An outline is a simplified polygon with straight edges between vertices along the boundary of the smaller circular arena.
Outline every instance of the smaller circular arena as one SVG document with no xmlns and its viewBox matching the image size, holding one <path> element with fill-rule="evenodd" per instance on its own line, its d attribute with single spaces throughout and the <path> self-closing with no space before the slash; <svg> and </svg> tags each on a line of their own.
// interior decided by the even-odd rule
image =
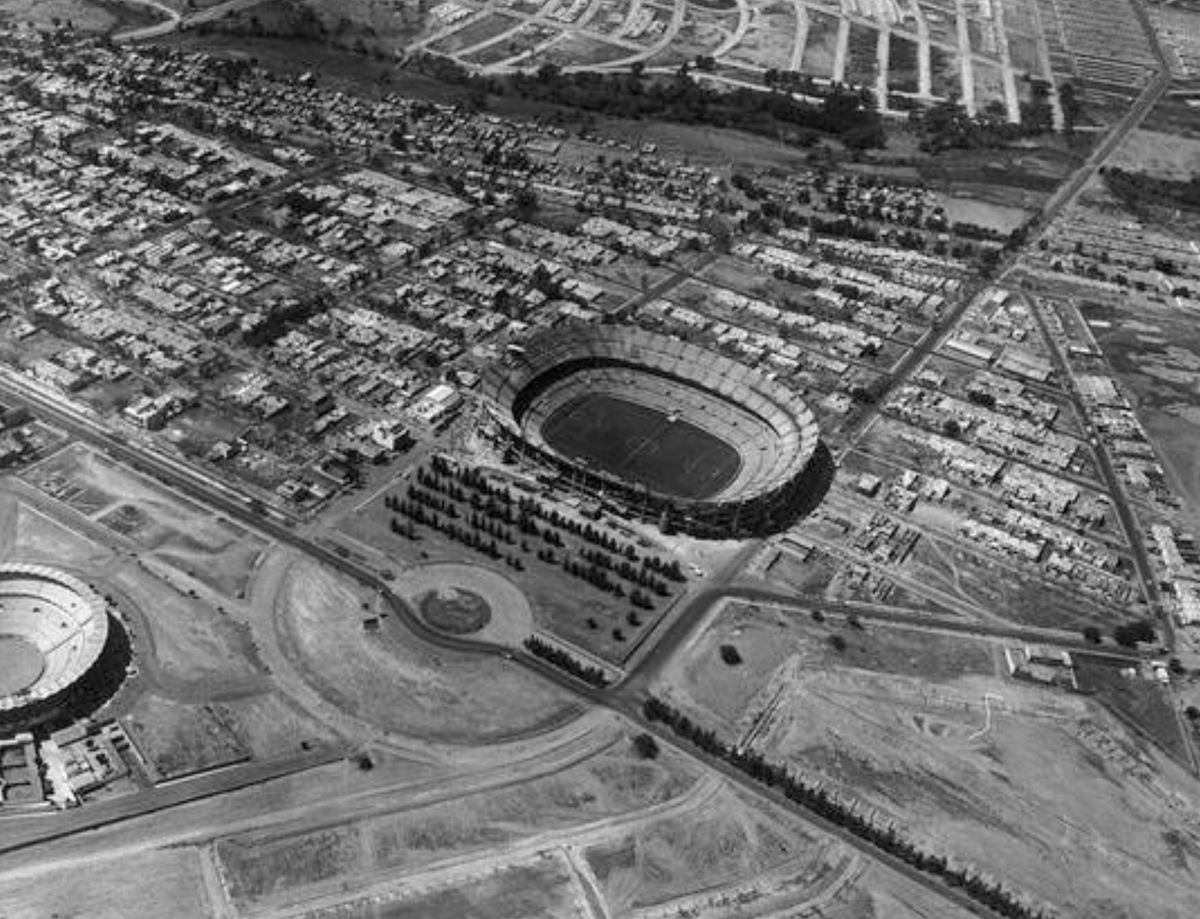
<svg viewBox="0 0 1200 919">
<path fill-rule="evenodd" d="M 523 456 L 553 470 L 566 483 L 620 508 L 621 513 L 707 537 L 733 537 L 774 530 L 794 518 L 794 512 L 822 489 L 822 475 L 813 461 L 819 446 L 819 429 L 812 411 L 798 395 L 761 372 L 708 349 L 672 337 L 629 326 L 571 326 L 534 335 L 511 353 L 506 366 L 493 366 L 484 375 L 482 394 L 491 416 L 493 433 Z"/>
<path fill-rule="evenodd" d="M 79 579 L 52 568 L 36 565 L 10 564 L 0 566 L 0 728 L 24 727 L 56 717 L 77 687 L 96 669 L 110 640 L 107 602 Z"/>
</svg>

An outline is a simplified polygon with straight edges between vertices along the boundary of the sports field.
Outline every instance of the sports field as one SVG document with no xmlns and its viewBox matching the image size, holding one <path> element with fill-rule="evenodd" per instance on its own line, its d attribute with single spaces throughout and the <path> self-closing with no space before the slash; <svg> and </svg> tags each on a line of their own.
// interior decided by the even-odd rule
<svg viewBox="0 0 1200 919">
<path fill-rule="evenodd" d="M 559 408 L 543 423 L 542 432 L 547 444 L 562 455 L 655 491 L 687 499 L 705 499 L 718 493 L 734 479 L 740 467 L 740 457 L 736 449 L 687 420 L 609 394 L 593 393 L 575 397 Z"/>
</svg>

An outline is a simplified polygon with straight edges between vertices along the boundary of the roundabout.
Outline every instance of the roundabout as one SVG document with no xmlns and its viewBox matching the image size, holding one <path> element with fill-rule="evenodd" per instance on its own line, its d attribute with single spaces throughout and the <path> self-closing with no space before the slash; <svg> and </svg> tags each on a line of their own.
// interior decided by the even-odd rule
<svg viewBox="0 0 1200 919">
<path fill-rule="evenodd" d="M 490 606 L 484 598 L 473 592 L 452 587 L 447 587 L 426 593 L 418 602 L 417 607 L 421 617 L 427 625 L 441 632 L 451 635 L 470 635 L 481 631 L 491 620 Z"/>
<path fill-rule="evenodd" d="M 396 588 L 416 610 L 423 622 L 431 628 L 448 635 L 468 636 L 475 640 L 504 647 L 519 648 L 535 630 L 532 610 L 523 592 L 504 575 L 486 568 L 463 563 L 445 562 L 418 566 L 404 572 Z"/>
</svg>

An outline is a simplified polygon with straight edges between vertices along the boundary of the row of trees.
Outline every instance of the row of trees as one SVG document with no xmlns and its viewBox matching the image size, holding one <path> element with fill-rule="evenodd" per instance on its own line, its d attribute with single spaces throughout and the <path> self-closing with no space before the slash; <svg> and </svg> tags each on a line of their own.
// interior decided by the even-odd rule
<svg viewBox="0 0 1200 919">
<path fill-rule="evenodd" d="M 813 86 L 805 92 L 821 101 L 806 101 L 793 95 L 792 88 L 775 80 L 769 92 L 746 87 L 716 90 L 694 79 L 687 64 L 670 76 L 648 75 L 636 64 L 629 73 L 580 72 L 566 73 L 555 64 L 545 64 L 535 72 L 498 76 L 473 75 L 456 63 L 435 55 L 418 55 L 408 60 L 408 66 L 437 79 L 473 89 L 479 96 L 510 95 L 612 117 L 664 120 L 742 130 L 805 146 L 813 144 L 822 134 L 835 136 L 848 146 L 858 149 L 886 146 L 887 137 L 871 93 L 838 86 L 826 89 Z"/>
<path fill-rule="evenodd" d="M 529 652 L 588 684 L 598 688 L 604 688 L 612 684 L 606 674 L 598 667 L 581 662 L 568 652 L 535 636 L 529 636 L 524 643 L 525 647 Z"/>
<path fill-rule="evenodd" d="M 487 538 L 479 533 L 467 529 L 452 521 L 445 521 L 435 513 L 427 511 L 418 503 L 405 502 L 400 505 L 400 512 L 418 524 L 424 525 L 441 532 L 457 542 L 482 553 L 493 559 L 510 558 L 502 553 L 496 540 Z M 409 535 L 409 531 L 395 518 L 392 528 L 394 532 Z M 513 560 L 518 567 L 524 567 L 518 558 Z"/>
<path fill-rule="evenodd" d="M 1200 210 L 1200 172 L 1186 180 L 1175 180 L 1156 177 L 1142 172 L 1127 171 L 1116 167 L 1108 167 L 1102 171 L 1105 182 L 1114 195 L 1130 206 L 1157 205 L 1174 208 L 1186 207 Z"/>
<path fill-rule="evenodd" d="M 662 597 L 669 596 L 670 590 L 666 582 L 652 575 L 645 567 L 637 568 L 626 557 L 616 561 L 602 550 L 583 548 L 579 553 L 581 558 L 605 570 L 612 571 L 627 581 L 652 591 Z"/>
<path fill-rule="evenodd" d="M 923 151 L 935 153 L 950 149 L 983 149 L 1001 147 L 1022 139 L 1046 133 L 1052 129 L 1052 112 L 1049 101 L 1049 85 L 1043 81 L 1032 80 L 1030 100 L 1020 106 L 1020 119 L 1018 123 L 1009 122 L 1007 110 L 1002 102 L 994 101 L 972 117 L 956 99 L 910 110 L 908 120 L 911 127 L 921 137 L 920 146 Z"/>
<path fill-rule="evenodd" d="M 764 759 L 759 753 L 727 745 L 710 729 L 704 728 L 673 707 L 655 697 L 649 697 L 643 705 L 643 712 L 648 721 L 661 723 L 705 752 L 721 759 L 763 784 L 777 788 L 790 800 L 845 829 L 919 871 L 939 878 L 951 887 L 959 888 L 970 897 L 1007 919 L 1050 919 L 1047 912 L 1028 903 L 1027 898 L 965 865 L 953 863 L 944 855 L 926 851 L 891 823 L 885 823 L 831 792 L 819 782 Z"/>
<path fill-rule="evenodd" d="M 535 502 L 515 501 L 507 489 L 498 489 L 473 470 L 466 470 L 462 478 L 472 483 L 470 493 L 455 481 L 460 473 L 444 459 L 435 456 L 432 471 L 417 469 L 416 484 L 408 484 L 405 500 L 393 495 L 384 496 L 385 508 L 408 519 L 408 524 L 393 517 L 391 531 L 414 540 L 417 536 L 412 521 L 433 527 L 459 542 L 496 559 L 503 558 L 510 567 L 525 569 L 519 556 L 506 554 L 504 547 L 518 543 L 504 521 L 515 524 L 522 535 L 540 536 L 548 546 L 537 547 L 536 558 L 548 564 L 559 565 L 564 572 L 620 599 L 627 598 L 636 609 L 654 611 L 654 596 L 667 597 L 671 592 L 666 578 L 684 578 L 678 562 L 667 563 L 655 556 L 640 557 L 631 545 L 623 546 L 607 533 L 563 517 L 561 523 L 596 545 L 620 553 L 614 557 L 602 549 L 585 546 L 574 556 L 565 552 L 561 558 L 553 549 L 566 546 L 560 534 L 550 526 L 540 529 L 534 521 L 534 513 L 547 513 Z M 475 509 L 464 516 L 457 503 L 466 501 Z M 520 541 L 521 551 L 533 551 L 524 539 Z M 633 586 L 628 592 L 614 574 Z"/>
<path fill-rule="evenodd" d="M 635 608 L 650 612 L 655 608 L 654 596 L 671 596 L 670 581 L 684 582 L 684 572 L 677 560 L 638 554 L 636 547 L 589 523 L 580 522 L 530 498 L 516 498 L 508 488 L 495 485 L 477 470 L 457 467 L 441 456 L 433 456 L 428 470 L 423 467 L 416 471 L 416 485 L 408 485 L 408 497 L 412 503 L 454 518 L 461 517 L 454 504 L 466 501 L 475 509 L 465 520 L 473 532 L 468 534 L 467 546 L 477 542 L 485 554 L 496 541 L 514 546 L 514 536 L 505 524 L 514 525 L 522 535 L 538 536 L 547 543 L 536 551 L 537 560 L 560 567 L 568 574 L 622 600 L 627 598 Z M 572 555 L 569 551 L 560 556 L 553 548 L 566 548 L 560 528 L 591 544 Z M 392 496 L 383 500 L 390 510 L 413 516 L 413 508 Z M 528 543 L 521 540 L 522 551 L 530 551 Z M 632 586 L 628 591 L 615 575 Z M 538 518 L 546 521 L 545 527 L 539 527 Z M 492 536 L 490 541 L 478 535 Z"/>
</svg>

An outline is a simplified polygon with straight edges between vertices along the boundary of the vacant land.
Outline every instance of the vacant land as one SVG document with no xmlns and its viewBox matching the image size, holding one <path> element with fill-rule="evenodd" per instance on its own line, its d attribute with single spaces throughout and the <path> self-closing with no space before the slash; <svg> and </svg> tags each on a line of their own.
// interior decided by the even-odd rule
<svg viewBox="0 0 1200 919">
<path fill-rule="evenodd" d="M 140 612 L 151 634 L 152 643 L 141 650 L 152 654 L 159 668 L 176 680 L 193 684 L 206 684 L 214 691 L 219 690 L 225 682 L 249 679 L 257 672 L 254 654 L 248 634 L 227 614 L 220 612 L 210 603 L 188 592 L 180 585 L 168 582 L 143 564 L 128 562 L 108 576 L 109 583 Z"/>
<path fill-rule="evenodd" d="M 384 871 L 395 877 L 527 839 L 540 833 L 567 832 L 602 819 L 636 814 L 684 796 L 697 780 L 682 758 L 666 753 L 653 761 L 640 760 L 625 737 L 606 750 L 558 772 L 518 784 L 455 797 L 438 803 L 408 808 L 399 803 L 396 810 L 361 820 L 284 834 L 249 833 L 221 841 L 217 848 L 230 896 L 239 907 L 279 902 L 316 889 L 335 889 L 353 877 Z"/>
<path fill-rule="evenodd" d="M 157 696 L 144 695 L 135 705 L 131 713 L 122 720 L 142 755 L 151 766 L 153 780 L 163 781 L 250 759 L 250 752 L 237 732 L 233 716 L 220 705 L 193 706 L 180 704 Z"/>
<path fill-rule="evenodd" d="M 72 863 L 68 870 L 51 861 L 41 870 L 0 877 L 0 913 L 8 919 L 127 919 L 132 916 L 156 916 L 177 919 L 201 919 L 211 915 L 195 850 L 176 848 L 140 852 L 124 857 L 115 871 L 112 862 L 103 859 Z"/>
<path fill-rule="evenodd" d="M 1200 172 L 1200 139 L 1144 129 L 1132 133 L 1109 162 L 1113 166 L 1127 170 L 1145 173 L 1158 178 L 1186 181 Z"/>
<path fill-rule="evenodd" d="M 369 633 L 363 629 L 362 618 L 389 612 L 376 606 L 378 598 L 330 570 L 305 560 L 292 565 L 277 601 L 276 614 L 287 651 L 308 680 L 328 700 L 354 716 L 403 735 L 453 743 L 500 741 L 545 730 L 576 716 L 579 708 L 565 693 L 532 676 L 509 661 L 452 652 L 427 646 L 410 634 L 396 641 L 391 630 Z"/>
<path fill-rule="evenodd" d="M 920 844 L 970 862 L 1068 916 L 1152 916 L 1182 919 L 1200 908 L 1197 861 L 1170 852 L 1200 852 L 1200 814 L 1179 802 L 1200 792 L 1195 779 L 1154 747 L 1139 741 L 1099 705 L 1082 697 L 997 676 L 997 643 L 868 623 L 866 632 L 814 623 L 808 616 L 732 607 L 721 614 L 663 681 L 662 691 L 704 725 L 820 782 L 912 832 Z M 734 645 L 743 663 L 730 667 L 715 653 L 723 645 Z M 836 633 L 847 642 L 843 651 L 829 638 Z"/>
<path fill-rule="evenodd" d="M 1161 459 L 1172 488 L 1194 506 L 1200 503 L 1200 467 L 1195 462 L 1196 448 L 1200 440 L 1200 413 L 1196 408 L 1200 385 L 1200 338 L 1190 317 L 1173 310 L 1140 303 L 1136 309 L 1120 309 L 1095 303 L 1083 303 L 1081 311 L 1117 376 L 1132 395 L 1134 404 Z"/>
<path fill-rule="evenodd" d="M 569 872 L 563 864 L 539 860 L 536 864 L 515 866 L 450 887 L 399 900 L 341 913 L 351 919 L 567 919 L 587 917 L 590 913 L 578 900 Z"/>
<path fill-rule="evenodd" d="M 22 476 L 38 489 L 92 519 L 122 539 L 229 598 L 243 592 L 266 543 L 237 524 L 174 493 L 149 478 L 83 446 L 71 445 L 49 460 L 27 471 Z"/>
<path fill-rule="evenodd" d="M 987 202 L 975 197 L 962 197 L 950 195 L 940 195 L 940 201 L 945 211 L 947 219 L 951 224 L 962 223 L 989 228 L 1002 233 L 1010 233 L 1030 218 L 1031 212 L 1022 208 Z"/>
<path fill-rule="evenodd" d="M 789 897 L 802 900 L 823 888 L 835 888 L 849 880 L 843 875 L 853 859 L 837 845 L 779 820 L 773 812 L 725 788 L 708 801 L 702 811 L 668 816 L 586 849 L 585 857 L 611 909 L 619 916 L 700 893 L 691 902 L 704 903 L 704 894 L 719 891 L 721 900 L 735 899 L 743 904 Z"/>
<path fill-rule="evenodd" d="M 47 563 L 57 565 L 86 567 L 103 563 L 112 554 L 109 550 L 80 532 L 56 521 L 39 509 L 9 495 L 0 495 L 0 501 L 11 502 L 13 516 L 6 521 L 4 555 L 9 560 Z"/>
<path fill-rule="evenodd" d="M 867 628 L 856 628 L 840 617 L 824 617 L 818 623 L 806 611 L 729 602 L 697 643 L 692 645 L 683 663 L 679 683 L 685 685 L 690 699 L 732 730 L 762 688 L 764 679 L 787 664 L 787 671 L 811 675 L 845 667 L 942 682 L 973 675 L 991 676 L 997 672 L 996 651 L 991 643 L 923 629 L 890 627 L 874 622 Z"/>
<path fill-rule="evenodd" d="M 146 5 L 118 0 L 0 0 L 0 23 L 6 19 L 45 30 L 68 23 L 81 32 L 107 33 L 130 27 L 150 24 L 163 18 Z M 171 5 L 169 0 L 163 5 Z"/>
</svg>

